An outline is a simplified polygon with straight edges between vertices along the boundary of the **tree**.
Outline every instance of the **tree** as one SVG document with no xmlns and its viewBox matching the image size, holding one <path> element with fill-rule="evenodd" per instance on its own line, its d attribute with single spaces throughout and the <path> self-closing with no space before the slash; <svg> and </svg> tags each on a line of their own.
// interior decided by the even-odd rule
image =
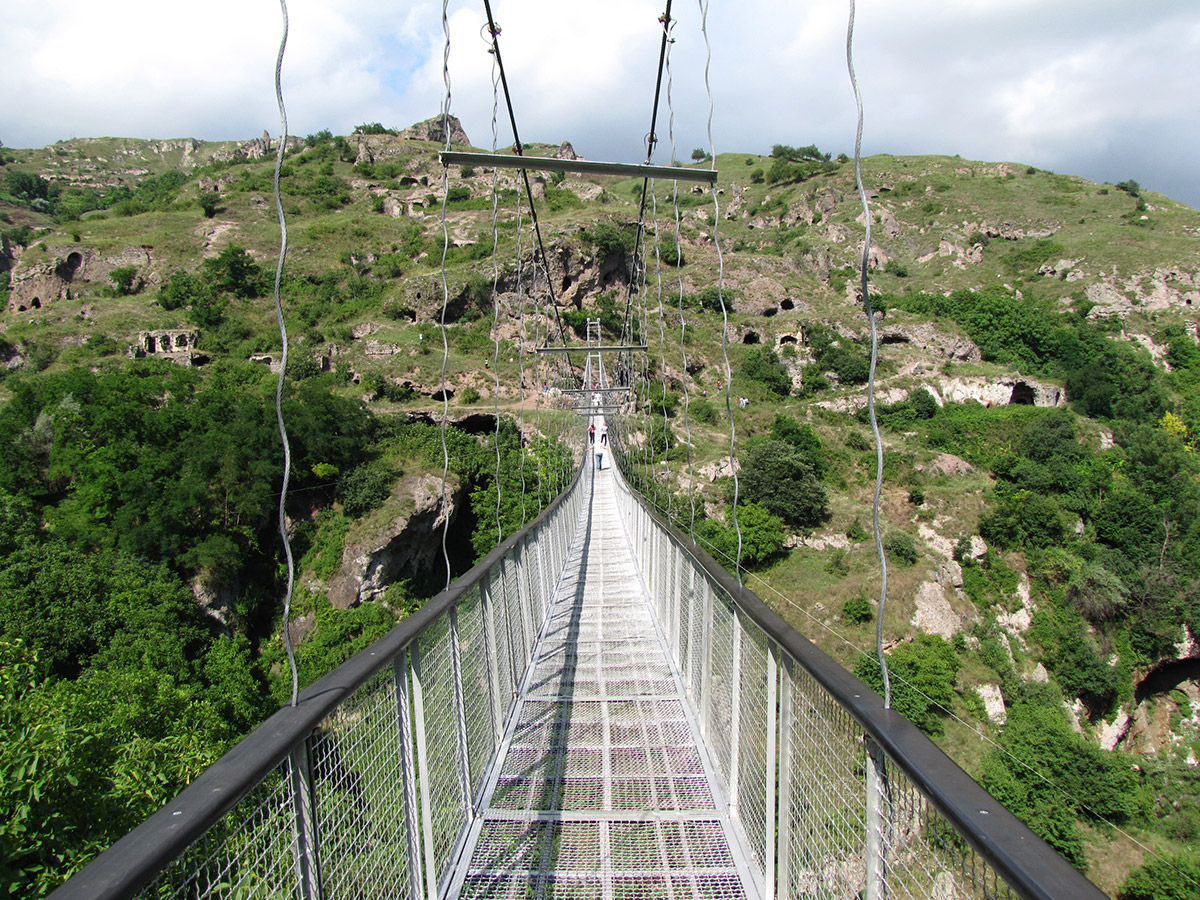
<svg viewBox="0 0 1200 900">
<path fill-rule="evenodd" d="M 821 439 L 810 425 L 801 423 L 793 417 L 777 415 L 771 427 L 771 439 L 782 441 L 791 446 L 812 465 L 815 474 L 819 478 L 824 476 L 826 465 L 825 455 Z"/>
<path fill-rule="evenodd" d="M 980 524 L 980 535 L 990 543 L 1003 547 L 1047 548 L 1061 542 L 1064 532 L 1058 505 L 1053 498 L 1024 489 L 1014 491 L 1010 488 L 1007 492 L 997 491 L 998 502 L 995 510 L 983 518 Z"/>
<path fill-rule="evenodd" d="M 787 370 L 773 350 L 761 347 L 754 347 L 747 353 L 740 370 L 740 376 L 761 385 L 771 392 L 781 397 L 787 397 L 791 389 L 791 380 Z"/>
<path fill-rule="evenodd" d="M 718 561 L 731 565 L 738 557 L 738 529 L 741 532 L 741 561 L 743 566 L 752 569 L 763 565 L 783 553 L 784 531 L 784 521 L 759 504 L 751 502 L 739 503 L 737 519 L 738 528 L 734 529 L 732 511 L 727 512 L 725 523 L 707 517 L 697 527 L 698 536 Z"/>
<path fill-rule="evenodd" d="M 815 527 L 828 516 L 827 495 L 812 463 L 792 446 L 781 441 L 768 440 L 749 447 L 742 456 L 740 485 L 745 501 L 759 504 L 791 525 L 803 527 Z"/>
<path fill-rule="evenodd" d="M 141 287 L 142 283 L 135 266 L 121 266 L 110 271 L 110 278 L 118 294 L 124 296 L 135 294 Z"/>
<path fill-rule="evenodd" d="M 166 310 L 174 310 L 188 307 L 198 300 L 202 303 L 212 301 L 208 298 L 214 293 L 207 281 L 180 268 L 172 272 L 159 290 L 157 300 L 160 306 Z"/>
<path fill-rule="evenodd" d="M 263 273 L 250 254 L 243 247 L 231 243 L 215 257 L 205 260 L 203 264 L 204 275 L 209 284 L 217 291 L 231 294 L 242 299 L 260 296 L 262 292 Z"/>
<path fill-rule="evenodd" d="M 63 751 L 68 735 L 61 711 L 38 691 L 41 667 L 36 654 L 20 641 L 0 641 L 0 807 L 6 811 L 0 822 L 0 892 L 7 896 L 41 896 L 57 885 L 57 865 L 70 843 L 59 836 L 67 825 L 67 812 L 50 801 L 57 785 L 74 787 L 78 782 Z"/>
<path fill-rule="evenodd" d="M 702 161 L 708 158 L 708 153 L 702 148 L 694 148 L 691 154 L 692 160 L 698 161 Z"/>
</svg>

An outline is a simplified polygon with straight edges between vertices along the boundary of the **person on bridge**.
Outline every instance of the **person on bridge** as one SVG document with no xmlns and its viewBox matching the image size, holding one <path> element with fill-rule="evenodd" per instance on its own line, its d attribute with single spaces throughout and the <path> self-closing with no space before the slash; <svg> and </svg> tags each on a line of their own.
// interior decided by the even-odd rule
<svg viewBox="0 0 1200 900">
<path fill-rule="evenodd" d="M 602 446 L 607 444 L 607 437 L 608 429 L 606 421 L 602 423 L 600 431 L 600 438 Z"/>
<path fill-rule="evenodd" d="M 603 469 L 603 461 L 604 449 L 603 445 L 597 445 L 595 448 L 595 467 L 598 471 Z"/>
<path fill-rule="evenodd" d="M 589 439 L 589 444 L 595 444 L 595 427 L 594 423 L 590 423 L 588 431 Z"/>
</svg>

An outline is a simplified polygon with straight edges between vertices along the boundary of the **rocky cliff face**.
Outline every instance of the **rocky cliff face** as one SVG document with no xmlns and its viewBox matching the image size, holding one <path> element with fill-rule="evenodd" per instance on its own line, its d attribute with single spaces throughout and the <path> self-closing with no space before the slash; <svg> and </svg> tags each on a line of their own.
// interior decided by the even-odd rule
<svg viewBox="0 0 1200 900">
<path fill-rule="evenodd" d="M 335 607 L 343 609 L 379 596 L 395 581 L 433 568 L 442 551 L 439 535 L 447 520 L 453 522 L 464 499 L 459 494 L 458 486 L 452 483 L 447 487 L 447 503 L 443 507 L 440 479 L 432 474 L 403 478 L 395 487 L 384 507 L 360 522 L 347 537 L 340 571 L 331 578 L 327 586 L 328 597 Z"/>
</svg>

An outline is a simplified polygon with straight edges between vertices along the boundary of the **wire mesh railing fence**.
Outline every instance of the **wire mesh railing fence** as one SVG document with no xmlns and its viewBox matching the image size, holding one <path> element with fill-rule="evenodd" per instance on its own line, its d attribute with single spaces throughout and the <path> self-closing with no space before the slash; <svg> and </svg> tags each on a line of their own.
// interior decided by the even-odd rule
<svg viewBox="0 0 1200 900">
<path fill-rule="evenodd" d="M 390 897 L 436 898 L 445 887 L 461 844 L 478 812 L 478 803 L 559 578 L 586 498 L 592 470 L 582 466 L 566 491 L 527 527 L 498 546 L 474 568 L 382 639 L 304 691 L 295 707 L 285 707 L 236 746 L 176 798 L 52 894 L 56 900 L 79 898 L 213 898 L 247 900 Z"/>
<path fill-rule="evenodd" d="M 1101 900 L 1105 895 L 971 779 L 911 723 L 883 705 L 882 698 L 794 630 L 618 477 L 616 498 L 667 643 L 697 711 L 698 722 L 745 840 L 764 898 L 952 898 L 968 900 L 1021 897 Z"/>
</svg>

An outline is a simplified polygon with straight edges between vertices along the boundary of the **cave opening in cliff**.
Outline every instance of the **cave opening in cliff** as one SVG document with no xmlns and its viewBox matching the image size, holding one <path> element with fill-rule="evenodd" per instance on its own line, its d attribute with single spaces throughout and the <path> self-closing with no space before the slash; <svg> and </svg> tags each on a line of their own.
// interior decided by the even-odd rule
<svg viewBox="0 0 1200 900">
<path fill-rule="evenodd" d="M 1009 402 L 1010 405 L 1035 405 L 1035 393 L 1033 388 L 1023 381 L 1019 381 L 1013 387 Z"/>
<path fill-rule="evenodd" d="M 66 258 L 58 263 L 55 267 L 55 274 L 63 281 L 68 282 L 72 281 L 74 276 L 82 264 L 83 258 L 82 254 L 77 251 L 72 251 Z"/>
<path fill-rule="evenodd" d="M 1166 693 L 1177 688 L 1186 681 L 1200 682 L 1200 658 L 1187 657 L 1182 659 L 1166 659 L 1155 666 L 1137 686 L 1135 690 L 1135 702 L 1140 703 L 1154 695 Z"/>
</svg>

